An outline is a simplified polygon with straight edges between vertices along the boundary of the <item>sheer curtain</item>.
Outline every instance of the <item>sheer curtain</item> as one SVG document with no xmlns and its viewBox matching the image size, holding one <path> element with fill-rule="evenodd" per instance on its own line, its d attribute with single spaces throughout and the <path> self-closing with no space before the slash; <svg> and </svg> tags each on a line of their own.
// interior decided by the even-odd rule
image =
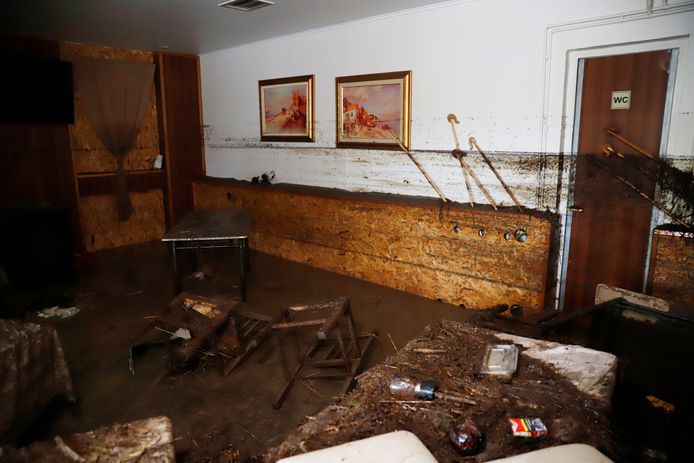
<svg viewBox="0 0 694 463">
<path fill-rule="evenodd" d="M 132 212 L 132 206 L 128 192 L 123 160 L 132 147 L 139 130 L 152 86 L 155 67 L 153 63 L 89 58 L 77 58 L 73 60 L 74 75 L 83 105 L 99 137 L 109 151 L 115 156 L 117 163 L 117 207 L 119 219 L 123 221 L 128 219 Z"/>
</svg>

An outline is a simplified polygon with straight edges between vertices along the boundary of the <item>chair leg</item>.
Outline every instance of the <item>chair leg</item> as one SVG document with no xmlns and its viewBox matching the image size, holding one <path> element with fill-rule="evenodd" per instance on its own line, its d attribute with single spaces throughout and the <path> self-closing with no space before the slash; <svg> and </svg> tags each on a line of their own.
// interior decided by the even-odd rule
<svg viewBox="0 0 694 463">
<path fill-rule="evenodd" d="M 288 368 L 284 370 L 287 380 L 280 391 L 273 405 L 274 409 L 280 409 L 299 373 L 303 366 L 306 359 L 313 355 L 323 342 L 322 340 L 319 340 L 306 351 L 302 359 L 298 363 L 294 370 L 290 374 Z M 285 359 L 280 349 L 281 347 L 278 342 L 276 345 L 283 362 L 283 367 L 286 367 Z"/>
<path fill-rule="evenodd" d="M 351 361 L 349 356 L 345 348 L 344 342 L 340 328 L 337 325 L 335 329 L 337 341 L 339 346 L 346 373 L 349 377 L 352 373 L 351 366 Z"/>
<path fill-rule="evenodd" d="M 173 267 L 174 283 L 174 293 L 178 295 L 181 291 L 181 285 L 179 272 L 178 268 L 176 248 L 176 241 L 171 241 L 171 251 Z"/>
<path fill-rule="evenodd" d="M 354 355 L 351 359 L 357 359 L 361 357 L 361 351 L 357 337 L 352 316 L 351 309 L 344 315 L 346 316 L 349 334 L 351 341 L 350 352 L 352 352 L 352 345 L 354 350 Z"/>
<path fill-rule="evenodd" d="M 276 349 L 280 358 L 281 364 L 286 380 L 289 380 L 291 376 L 290 374 L 288 365 L 281 344 L 279 340 L 279 335 L 273 333 L 272 339 Z"/>
</svg>

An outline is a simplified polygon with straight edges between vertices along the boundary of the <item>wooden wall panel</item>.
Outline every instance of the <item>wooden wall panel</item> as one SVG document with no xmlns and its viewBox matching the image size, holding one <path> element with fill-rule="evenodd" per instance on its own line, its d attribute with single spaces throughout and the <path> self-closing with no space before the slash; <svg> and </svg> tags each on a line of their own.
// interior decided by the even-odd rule
<svg viewBox="0 0 694 463">
<path fill-rule="evenodd" d="M 694 233 L 688 232 L 681 232 L 657 229 L 654 233 L 652 246 L 651 269 L 651 294 L 658 297 L 687 304 L 694 306 Z"/>
<path fill-rule="evenodd" d="M 72 225 L 73 243 L 75 250 L 80 248 L 80 228 L 68 129 L 68 124 L 0 124 L 0 208 L 23 204 L 44 204 L 53 206 L 67 211 Z M 21 37 L 0 36 L 0 49 L 3 53 L 20 54 L 40 58 L 59 59 L 59 47 L 57 42 L 47 40 Z"/>
<path fill-rule="evenodd" d="M 441 207 L 432 202 L 405 202 L 392 198 L 385 200 L 362 194 L 331 195 L 291 191 L 278 186 L 266 187 L 236 182 L 201 181 L 195 183 L 195 208 L 245 207 L 252 212 L 255 227 L 250 243 L 255 249 L 296 261 L 436 299 L 473 308 L 486 308 L 500 303 L 519 304 L 532 311 L 544 309 L 553 232 L 552 218 L 453 205 Z M 506 231 L 512 233 L 519 228 L 528 232 L 528 240 L 524 243 L 503 238 Z M 484 229 L 484 237 L 478 234 L 479 229 Z M 453 230 L 456 225 L 460 228 L 458 234 Z"/>
<path fill-rule="evenodd" d="M 105 195 L 82 197 L 80 201 L 80 209 L 85 248 L 91 251 L 151 241 L 161 238 L 164 232 L 163 194 L 161 190 L 150 190 L 152 191 L 130 193 L 133 206 L 133 214 L 125 223 L 118 220 L 115 197 L 110 195 Z"/>
<path fill-rule="evenodd" d="M 170 53 L 159 53 L 158 58 L 158 96 L 162 113 L 160 117 L 160 129 L 162 133 L 162 151 L 165 151 L 170 195 L 170 216 L 171 224 L 177 223 L 190 211 L 194 209 L 192 181 L 203 173 L 203 158 L 200 95 L 199 57 L 192 55 L 185 55 Z"/>
<path fill-rule="evenodd" d="M 116 178 L 116 174 L 106 173 L 102 174 L 95 174 L 78 178 L 80 196 L 86 196 L 110 194 L 115 195 L 117 191 Z M 147 191 L 155 189 L 166 190 L 166 172 L 159 170 L 157 171 L 131 171 L 126 174 L 129 192 L 143 191 Z"/>
<path fill-rule="evenodd" d="M 104 172 L 116 172 L 116 161 L 98 137 L 82 105 L 79 89 L 75 86 L 75 124 L 71 126 L 70 133 L 75 166 L 77 174 Z M 128 154 L 125 159 L 125 170 L 140 170 L 151 169 L 155 158 L 159 152 L 159 134 L 157 122 L 157 110 L 155 88 L 154 82 L 142 123 L 132 150 Z M 150 52 L 134 50 L 125 50 L 107 47 L 74 43 L 61 43 L 60 48 L 62 59 L 67 61 L 80 56 L 95 58 L 154 62 L 154 55 Z"/>
<path fill-rule="evenodd" d="M 116 160 L 100 140 L 82 104 L 79 88 L 75 85 L 75 124 L 70 126 L 73 162 L 76 170 L 79 196 L 79 210 L 84 248 L 90 251 L 144 242 L 161 238 L 165 228 L 165 205 L 166 173 L 162 170 L 153 170 L 154 159 L 160 152 L 160 147 L 156 93 L 156 82 L 153 82 L 148 104 L 133 148 L 125 158 L 125 167 L 130 195 L 133 206 L 133 215 L 125 222 L 118 221 L 115 211 L 115 180 Z M 60 43 L 60 49 L 63 61 L 82 56 L 94 58 L 154 62 L 154 56 L 151 52 L 128 50 L 92 45 L 73 43 Z"/>
</svg>

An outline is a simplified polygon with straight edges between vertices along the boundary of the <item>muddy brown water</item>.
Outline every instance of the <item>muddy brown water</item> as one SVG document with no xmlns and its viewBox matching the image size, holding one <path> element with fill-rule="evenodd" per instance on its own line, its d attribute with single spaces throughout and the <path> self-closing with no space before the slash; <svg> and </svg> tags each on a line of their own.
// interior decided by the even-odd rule
<svg viewBox="0 0 694 463">
<path fill-rule="evenodd" d="M 227 448 L 238 449 L 241 458 L 259 453 L 279 443 L 298 425 L 333 401 L 342 381 L 316 380 L 312 382 L 322 398 L 297 382 L 280 410 L 274 410 L 271 405 L 284 380 L 281 367 L 271 342 L 264 343 L 241 367 L 226 378 L 221 377 L 216 360 L 206 362 L 198 369 L 170 377 L 166 376 L 167 351 L 162 348 L 153 348 L 135 359 L 135 377 L 128 372 L 128 348 L 149 317 L 162 313 L 174 296 L 169 249 L 159 242 L 96 252 L 94 269 L 81 272 L 75 282 L 12 297 L 9 302 L 15 312 L 29 305 L 35 307 L 58 300 L 64 304 L 70 297 L 82 310 L 71 319 L 46 321 L 56 327 L 62 341 L 78 399 L 76 406 L 48 408 L 15 442 L 25 442 L 91 430 L 101 426 L 164 414 L 172 419 L 178 461 L 201 461 Z M 244 308 L 271 315 L 289 303 L 317 301 L 342 296 L 350 297 L 358 331 L 378 330 L 380 335 L 369 354 L 367 367 L 375 364 L 394 352 L 388 333 L 397 347 L 402 347 L 428 324 L 441 318 L 462 320 L 471 315 L 460 308 L 252 251 L 250 276 Z M 198 268 L 209 273 L 204 281 L 183 279 L 183 289 L 208 296 L 236 294 L 236 257 L 231 250 L 202 253 Z M 183 274 L 190 274 L 186 258 L 181 258 Z"/>
<path fill-rule="evenodd" d="M 272 342 L 266 342 L 239 369 L 226 378 L 220 377 L 217 360 L 206 361 L 199 369 L 168 377 L 166 349 L 154 348 L 136 359 L 134 377 L 128 371 L 128 348 L 149 317 L 162 313 L 174 296 L 169 248 L 158 242 L 97 252 L 93 269 L 83 270 L 73 282 L 6 294 L 7 314 L 23 316 L 23 311 L 56 305 L 75 305 L 82 310 L 71 319 L 40 321 L 55 326 L 62 340 L 78 399 L 77 405 L 53 404 L 38 415 L 21 420 L 0 441 L 4 444 L 22 444 L 158 415 L 172 418 L 178 461 L 208 461 L 217 455 L 237 455 L 240 460 L 260 454 L 283 441 L 296 427 L 331 403 L 341 387 L 339 381 L 312 381 L 320 396 L 297 382 L 280 411 L 271 408 L 284 379 Z M 626 461 L 663 461 L 660 456 L 669 455 L 669 461 L 690 461 L 694 437 L 689 417 L 694 416 L 691 395 L 694 382 L 690 361 L 691 331 L 624 325 L 614 335 L 614 351 L 621 359 L 612 419 L 623 436 L 620 442 L 634 456 Z M 470 320 L 475 312 L 252 251 L 251 270 L 245 308 L 270 315 L 285 305 L 344 296 L 350 297 L 358 331 L 378 330 L 380 335 L 368 356 L 367 367 L 379 363 L 394 352 L 393 342 L 399 349 L 422 332 L 425 326 L 441 319 Z M 199 268 L 208 274 L 202 282 L 184 278 L 182 289 L 212 297 L 236 295 L 236 255 L 226 249 L 201 254 Z M 646 393 L 672 401 L 677 407 L 674 415 L 666 416 L 644 403 Z M 182 275 L 192 271 L 182 256 Z M 556 340 L 580 343 L 580 336 Z M 36 321 L 30 310 L 24 318 Z"/>
</svg>

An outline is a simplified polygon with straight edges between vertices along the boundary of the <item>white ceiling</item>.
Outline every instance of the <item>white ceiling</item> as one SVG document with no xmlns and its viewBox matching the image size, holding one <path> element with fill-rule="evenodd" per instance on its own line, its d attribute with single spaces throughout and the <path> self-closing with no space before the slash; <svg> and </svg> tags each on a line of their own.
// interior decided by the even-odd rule
<svg viewBox="0 0 694 463">
<path fill-rule="evenodd" d="M 0 31 L 46 36 L 65 41 L 73 41 L 144 50 L 158 50 L 164 45 L 171 51 L 203 53 L 309 30 L 444 2 L 443 0 L 275 0 L 275 5 L 247 13 L 216 7 L 222 0 L 3 0 L 0 9 Z"/>
</svg>

